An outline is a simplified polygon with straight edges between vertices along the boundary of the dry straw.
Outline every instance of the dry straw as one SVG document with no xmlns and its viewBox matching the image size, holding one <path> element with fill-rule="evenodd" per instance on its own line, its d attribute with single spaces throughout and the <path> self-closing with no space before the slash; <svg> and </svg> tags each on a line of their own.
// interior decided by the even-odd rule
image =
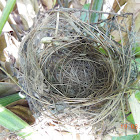
<svg viewBox="0 0 140 140">
<path fill-rule="evenodd" d="M 135 64 L 132 64 L 133 54 L 133 28 L 128 30 L 127 23 L 126 24 L 128 18 L 132 14 L 125 14 L 119 15 L 111 13 L 100 12 L 96 12 L 99 17 L 99 22 L 92 25 L 88 24 L 89 20 L 89 13 L 94 11 L 60 9 L 58 10 L 50 11 L 45 16 L 40 18 L 35 26 L 28 35 L 27 35 L 22 43 L 20 53 L 20 61 L 23 80 L 21 84 L 30 95 L 27 98 L 30 104 L 32 110 L 34 110 L 35 114 L 43 114 L 46 118 L 50 118 L 55 124 L 60 126 L 69 131 L 67 126 L 73 126 L 77 129 L 85 128 L 91 126 L 96 129 L 95 132 L 100 130 L 105 131 L 113 127 L 113 123 L 121 113 L 122 108 L 121 106 L 125 105 L 124 100 L 124 96 L 133 80 L 135 80 L 136 76 L 131 74 L 132 72 L 136 71 Z M 121 39 L 119 43 L 116 42 L 111 34 L 114 31 L 119 32 Z M 104 20 L 100 19 L 105 15 L 110 15 L 111 18 Z M 123 33 L 127 33 L 127 37 L 123 38 Z M 121 22 L 118 22 L 118 17 L 121 17 Z M 123 43 L 125 39 L 128 43 Z"/>
</svg>

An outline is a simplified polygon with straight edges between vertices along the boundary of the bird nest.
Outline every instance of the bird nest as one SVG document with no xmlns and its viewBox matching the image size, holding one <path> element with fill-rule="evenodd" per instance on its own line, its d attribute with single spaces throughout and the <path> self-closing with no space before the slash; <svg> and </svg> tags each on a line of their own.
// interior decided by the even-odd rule
<svg viewBox="0 0 140 140">
<path fill-rule="evenodd" d="M 131 63 L 133 58 L 133 35 L 131 31 L 128 31 L 127 27 L 121 26 L 123 21 L 125 23 L 127 18 L 132 15 L 126 14 L 120 15 L 114 14 L 110 14 L 110 18 L 103 20 L 101 19 L 102 15 L 110 13 L 96 12 L 99 16 L 98 22 L 93 24 L 88 24 L 90 11 L 60 10 L 49 11 L 44 17 L 40 18 L 35 26 L 25 38 L 21 45 L 20 54 L 20 63 L 23 80 L 21 84 L 28 93 L 27 98 L 31 108 L 35 114 L 42 114 L 53 121 L 56 124 L 60 125 L 67 130 L 66 126 L 73 126 L 80 130 L 83 127 L 87 127 L 91 126 L 92 128 L 96 126 L 96 130 L 106 130 L 113 126 L 113 123 L 121 112 L 121 102 L 128 87 L 136 77 L 134 74 L 135 66 Z M 127 32 L 127 44 L 122 43 L 125 38 L 121 38 L 120 43 L 116 42 L 111 34 L 114 31 L 118 31 L 121 35 Z M 117 22 L 119 15 L 122 19 L 121 24 Z M 84 15 L 84 21 L 80 18 Z M 131 74 L 133 70 L 133 76 Z"/>
</svg>

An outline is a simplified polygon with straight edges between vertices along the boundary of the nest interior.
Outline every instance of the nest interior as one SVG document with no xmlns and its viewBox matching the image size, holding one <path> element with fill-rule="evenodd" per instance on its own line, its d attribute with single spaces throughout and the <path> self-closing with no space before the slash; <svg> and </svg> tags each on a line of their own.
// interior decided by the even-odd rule
<svg viewBox="0 0 140 140">
<path fill-rule="evenodd" d="M 28 93 L 27 98 L 30 104 L 31 108 L 35 113 L 39 112 L 52 120 L 56 121 L 63 126 L 69 125 L 77 127 L 79 129 L 86 126 L 94 126 L 98 124 L 98 130 L 101 130 L 104 126 L 104 130 L 108 129 L 113 126 L 112 122 L 120 115 L 121 108 L 120 105 L 128 86 L 137 76 L 131 76 L 132 69 L 136 72 L 136 68 L 132 65 L 131 61 L 133 58 L 133 41 L 124 44 L 115 42 L 110 32 L 119 30 L 122 34 L 128 31 L 127 27 L 121 27 L 117 22 L 117 16 L 112 15 L 112 18 L 105 20 L 101 20 L 97 23 L 92 25 L 88 24 L 88 18 L 85 17 L 86 21 L 82 21 L 80 18 L 83 12 L 70 12 L 58 10 L 47 13 L 43 18 L 40 18 L 36 25 L 26 37 L 22 43 L 20 53 L 20 61 L 23 80 L 21 84 Z M 122 21 L 126 24 L 127 15 L 121 15 Z M 130 41 L 131 35 L 129 31 L 129 39 Z M 84 13 L 88 16 L 88 11 Z M 104 13 L 98 13 L 101 15 Z"/>
</svg>

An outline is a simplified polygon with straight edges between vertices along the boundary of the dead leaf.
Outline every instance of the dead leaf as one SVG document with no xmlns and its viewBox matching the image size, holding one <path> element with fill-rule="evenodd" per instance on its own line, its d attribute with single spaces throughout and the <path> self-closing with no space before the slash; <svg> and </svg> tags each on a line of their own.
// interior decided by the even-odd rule
<svg viewBox="0 0 140 140">
<path fill-rule="evenodd" d="M 10 95 L 16 93 L 20 90 L 18 86 L 16 84 L 4 82 L 0 82 L 0 97 L 2 97 Z"/>
<path fill-rule="evenodd" d="M 140 1 L 138 2 L 137 0 L 133 1 L 132 0 L 128 0 L 127 4 L 126 4 L 122 10 L 123 13 L 133 13 L 134 15 L 135 26 L 135 30 L 133 30 L 137 33 L 139 32 L 140 28 L 140 23 L 139 25 L 140 17 L 140 12 L 139 14 L 140 10 Z M 132 17 L 130 16 L 124 21 L 126 22 L 122 22 L 123 17 L 122 19 L 122 17 L 118 17 L 117 21 L 119 25 L 120 25 L 126 29 L 126 27 L 129 31 L 131 29 L 132 19 Z M 121 40 L 120 34 L 121 33 L 117 30 L 113 31 L 111 34 L 114 38 L 114 40 L 118 42 L 119 41 Z M 126 43 L 127 41 L 127 32 L 123 32 L 122 35 L 122 36 L 125 40 Z"/>
<path fill-rule="evenodd" d="M 12 63 L 13 63 L 13 59 L 12 61 L 13 58 L 11 60 L 11 56 L 14 57 L 16 59 L 18 59 L 18 49 L 20 45 L 20 42 L 18 41 L 12 36 L 7 33 L 3 33 L 5 34 L 5 38 L 7 46 L 4 51 L 6 58 L 6 60 Z"/>
<path fill-rule="evenodd" d="M 13 112 L 14 113 L 29 124 L 33 124 L 35 122 L 35 118 L 33 116 L 31 111 L 30 111 L 28 103 L 26 99 L 22 99 L 17 101 L 16 101 L 6 106 L 6 108 Z"/>
<path fill-rule="evenodd" d="M 131 1 L 133 0 L 128 0 L 127 4 L 125 6 L 122 10 L 122 12 L 127 13 L 133 13 L 135 18 L 136 18 L 135 15 L 136 17 L 138 12 L 139 14 L 140 9 L 140 0 L 139 2 Z"/>
<path fill-rule="evenodd" d="M 6 61 L 5 64 L 5 68 L 9 75 L 10 73 L 11 77 L 14 73 L 13 72 L 12 66 L 11 68 L 11 63 Z"/>
<path fill-rule="evenodd" d="M 5 61 L 6 59 L 3 52 L 4 50 L 7 46 L 6 40 L 5 39 L 5 35 L 3 34 L 1 35 L 0 36 L 0 61 Z"/>
<path fill-rule="evenodd" d="M 115 13 L 116 13 L 120 10 L 120 6 L 122 6 L 129 0 L 115 0 L 113 4 L 113 7 L 112 8 Z M 118 3 L 119 3 L 119 4 L 118 5 Z"/>
<path fill-rule="evenodd" d="M 39 6 L 37 5 L 39 5 L 37 0 L 31 0 L 32 4 L 34 8 L 35 13 L 37 14 L 39 11 Z"/>
<path fill-rule="evenodd" d="M 79 0 L 72 0 L 71 4 L 72 8 L 81 9 L 82 9 L 83 6 L 82 5 Z"/>
<path fill-rule="evenodd" d="M 11 107 L 7 107 L 7 108 L 18 116 L 29 124 L 33 124 L 35 121 L 35 119 L 28 107 L 26 107 L 19 105 L 18 105 Z"/>
<path fill-rule="evenodd" d="M 17 5 L 18 11 L 22 20 L 24 27 L 25 30 L 28 30 L 33 24 L 34 20 L 33 19 L 35 18 L 36 14 L 36 10 L 37 8 L 33 6 L 38 6 L 36 4 L 31 1 L 33 0 L 17 0 Z"/>
<path fill-rule="evenodd" d="M 48 8 L 46 9 L 52 9 L 53 7 L 53 0 L 41 0 L 42 4 Z"/>
<path fill-rule="evenodd" d="M 19 100 L 14 102 L 8 105 L 8 107 L 12 107 L 18 105 L 24 106 L 25 107 L 29 107 L 28 103 L 26 99 L 21 99 Z"/>
<path fill-rule="evenodd" d="M 124 19 L 123 17 L 119 17 L 117 18 L 117 22 L 119 26 L 120 27 L 124 27 L 125 32 L 123 32 L 121 31 L 120 33 L 119 29 L 117 29 L 111 32 L 111 34 L 114 38 L 115 41 L 118 42 L 121 40 L 121 41 L 125 38 L 127 38 L 127 31 L 126 33 L 127 30 L 130 31 L 132 22 L 132 16 L 130 16 L 126 19 L 127 18 Z M 124 42 L 123 43 L 124 45 Z"/>
<path fill-rule="evenodd" d="M 0 82 L 5 80 L 7 77 L 7 76 L 1 69 L 0 71 Z M 0 66 L 3 67 L 4 67 L 5 62 L 0 61 Z"/>
<path fill-rule="evenodd" d="M 3 80 L 7 78 L 7 77 L 5 73 L 0 70 L 0 82 L 3 81 L 5 81 Z"/>
<path fill-rule="evenodd" d="M 12 59 L 10 55 L 9 54 L 10 59 L 10 62 L 5 61 L 5 62 L 0 61 L 0 65 L 5 69 L 7 73 L 11 75 L 15 81 L 18 81 L 16 75 L 17 77 L 17 70 L 14 66 L 13 63 L 16 63 L 11 61 L 16 61 L 14 57 L 13 59 L 15 60 L 11 60 Z M 11 78 L 7 77 L 7 75 L 3 72 L 1 70 L 0 75 L 0 81 L 5 82 L 9 82 L 7 83 L 11 82 L 9 83 L 14 83 L 14 82 Z"/>
<path fill-rule="evenodd" d="M 86 3 L 86 0 L 80 0 L 80 4 L 83 5 Z"/>
</svg>

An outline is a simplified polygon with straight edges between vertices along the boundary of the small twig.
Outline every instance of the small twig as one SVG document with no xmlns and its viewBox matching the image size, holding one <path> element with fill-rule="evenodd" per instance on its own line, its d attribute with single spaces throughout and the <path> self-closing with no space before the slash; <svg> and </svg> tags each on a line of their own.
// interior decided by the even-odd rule
<svg viewBox="0 0 140 140">
<path fill-rule="evenodd" d="M 123 102 L 121 97 L 121 103 L 122 109 L 124 120 L 124 126 L 126 124 L 126 120 L 125 115 Z M 125 129 L 125 134 L 127 137 L 127 129 Z"/>
<path fill-rule="evenodd" d="M 52 9 L 47 11 L 49 12 L 53 12 L 51 11 L 55 12 L 59 11 L 60 13 L 60 11 L 65 12 L 80 12 L 78 11 L 83 12 L 87 12 L 87 13 L 91 12 L 105 14 L 112 14 L 113 15 L 125 17 L 127 15 L 133 15 L 133 13 L 128 13 L 120 14 L 112 12 L 107 12 L 101 11 L 91 10 L 79 9 L 65 8 L 62 7 L 58 9 Z"/>
<path fill-rule="evenodd" d="M 57 37 L 58 32 L 59 20 L 59 12 L 57 12 L 57 18 L 56 25 L 55 36 Z"/>
</svg>

